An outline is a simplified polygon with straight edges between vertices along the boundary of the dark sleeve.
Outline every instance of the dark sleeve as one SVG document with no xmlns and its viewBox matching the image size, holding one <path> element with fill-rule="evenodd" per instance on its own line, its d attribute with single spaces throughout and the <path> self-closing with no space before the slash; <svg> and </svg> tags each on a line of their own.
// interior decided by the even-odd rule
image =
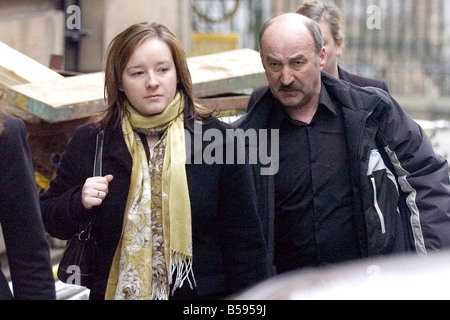
<svg viewBox="0 0 450 320">
<path fill-rule="evenodd" d="M 445 158 L 435 152 L 430 140 L 422 129 L 397 103 L 392 97 L 385 95 L 392 107 L 389 117 L 384 125 L 384 136 L 388 143 L 390 156 L 398 176 L 400 186 L 407 197 L 406 202 L 411 213 L 410 222 L 417 252 L 425 253 L 429 250 L 442 250 L 450 247 L 450 187 L 448 163 Z"/>
<path fill-rule="evenodd" d="M 70 239 L 74 233 L 78 231 L 79 224 L 86 220 L 90 215 L 92 211 L 84 209 L 81 198 L 81 191 L 86 179 L 92 176 L 95 148 L 95 139 L 96 135 L 91 125 L 85 125 L 76 129 L 63 154 L 57 168 L 56 178 L 51 181 L 49 189 L 41 195 L 40 200 L 42 215 L 46 230 L 52 236 L 59 239 Z"/>
<path fill-rule="evenodd" d="M 230 240 L 226 242 L 228 246 L 225 250 L 228 273 L 232 275 L 231 284 L 234 291 L 244 289 L 265 279 L 269 276 L 267 266 L 268 266 L 266 246 L 262 229 L 257 210 L 255 189 L 251 174 L 251 167 L 247 164 L 240 164 L 237 158 L 233 163 L 222 165 L 219 187 L 219 209 L 223 218 L 223 227 L 224 237 Z M 241 152 L 245 153 L 245 149 L 239 150 L 237 142 L 234 147 L 235 155 Z M 227 139 L 227 143 L 231 143 L 232 139 Z"/>
<path fill-rule="evenodd" d="M 5 130 L 0 137 L 0 162 L 2 166 L 2 173 L 0 177 L 0 204 L 1 212 L 0 217 L 5 243 L 15 299 L 30 299 L 34 300 L 55 299 L 55 283 L 52 270 L 49 247 L 40 211 L 37 187 L 34 177 L 34 171 L 25 126 L 22 120 L 6 116 Z"/>
</svg>

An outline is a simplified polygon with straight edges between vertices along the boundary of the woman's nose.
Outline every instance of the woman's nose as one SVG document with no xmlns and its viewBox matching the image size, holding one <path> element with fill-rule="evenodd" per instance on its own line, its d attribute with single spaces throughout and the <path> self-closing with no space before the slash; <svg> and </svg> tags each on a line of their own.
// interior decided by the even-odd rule
<svg viewBox="0 0 450 320">
<path fill-rule="evenodd" d="M 159 84 L 156 77 L 152 74 L 150 72 L 147 76 L 146 84 L 148 88 L 150 88 L 157 87 Z"/>
</svg>

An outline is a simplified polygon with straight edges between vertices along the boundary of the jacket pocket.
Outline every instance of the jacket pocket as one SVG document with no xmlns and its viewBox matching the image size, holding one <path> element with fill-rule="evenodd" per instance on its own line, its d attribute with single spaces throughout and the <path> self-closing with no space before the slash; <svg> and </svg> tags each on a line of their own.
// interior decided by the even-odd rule
<svg viewBox="0 0 450 320">
<path fill-rule="evenodd" d="M 366 207 L 366 221 L 367 233 L 369 244 L 369 251 L 376 254 L 389 253 L 395 244 L 398 225 L 401 225 L 401 220 L 398 209 L 399 197 L 399 187 L 395 176 L 385 164 L 378 150 L 374 149 L 371 153 L 367 174 L 370 190 L 367 194 L 370 200 Z"/>
</svg>

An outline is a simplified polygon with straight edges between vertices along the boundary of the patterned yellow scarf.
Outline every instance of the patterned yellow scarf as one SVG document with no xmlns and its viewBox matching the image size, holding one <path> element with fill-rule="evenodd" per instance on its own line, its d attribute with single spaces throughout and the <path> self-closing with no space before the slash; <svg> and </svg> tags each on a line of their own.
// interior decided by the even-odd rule
<svg viewBox="0 0 450 320">
<path fill-rule="evenodd" d="M 175 274 L 174 290 L 183 285 L 187 278 L 192 287 L 191 279 L 195 282 L 192 266 L 192 245 L 190 204 L 185 167 L 186 155 L 183 119 L 184 99 L 178 92 L 175 98 L 161 114 L 148 117 L 141 116 L 128 104 L 127 108 L 131 115 L 130 119 L 123 119 L 122 128 L 126 144 L 133 160 L 131 179 L 124 220 L 122 236 L 116 251 L 109 276 L 105 299 L 137 299 L 141 300 L 156 299 L 168 299 L 172 278 Z M 162 189 L 158 192 L 162 199 L 161 209 L 154 214 L 151 203 L 156 199 L 158 191 L 152 186 L 151 171 L 155 169 L 152 161 L 147 161 L 145 150 L 138 134 L 132 129 L 150 130 L 167 126 L 166 132 L 163 136 L 162 149 L 164 153 L 161 158 L 162 176 L 160 182 Z"/>
</svg>

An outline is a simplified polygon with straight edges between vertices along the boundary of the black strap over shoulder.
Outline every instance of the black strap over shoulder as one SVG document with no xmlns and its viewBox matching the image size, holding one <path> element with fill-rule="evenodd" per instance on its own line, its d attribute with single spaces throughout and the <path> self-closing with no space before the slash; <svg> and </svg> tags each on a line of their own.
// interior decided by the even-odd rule
<svg viewBox="0 0 450 320">
<path fill-rule="evenodd" d="M 101 176 L 102 174 L 102 162 L 103 146 L 104 134 L 104 130 L 102 130 L 97 133 L 96 144 L 96 152 L 94 160 L 94 165 L 93 176 Z"/>
</svg>

